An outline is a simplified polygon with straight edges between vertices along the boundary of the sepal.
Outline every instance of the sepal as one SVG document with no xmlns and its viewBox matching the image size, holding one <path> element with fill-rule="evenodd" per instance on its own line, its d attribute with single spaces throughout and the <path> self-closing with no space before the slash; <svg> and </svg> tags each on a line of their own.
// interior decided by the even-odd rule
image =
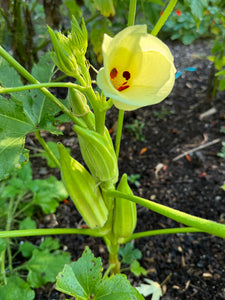
<svg viewBox="0 0 225 300">
<path fill-rule="evenodd" d="M 114 234 L 119 238 L 125 238 L 130 236 L 133 232 L 136 226 L 137 218 L 136 202 L 135 204 L 134 202 L 124 199 L 120 198 L 116 198 L 115 201 L 114 211 L 113 230 Z M 129 195 L 133 195 L 133 193 L 129 186 L 128 182 L 127 181 L 127 175 L 125 174 L 124 173 L 119 184 L 117 188 L 118 191 L 125 193 Z"/>
<path fill-rule="evenodd" d="M 87 105 L 87 100 L 84 94 L 73 88 L 69 88 L 68 93 L 68 98 L 69 104 L 75 116 L 83 120 L 85 124 L 89 129 L 94 130 L 95 128 L 95 117 L 93 113 L 92 113 L 88 104 Z"/>
<path fill-rule="evenodd" d="M 104 135 L 102 135 L 94 131 L 75 125 L 74 129 L 78 135 L 79 142 L 82 156 L 90 171 L 97 181 L 103 182 L 110 181 L 113 183 L 116 183 L 118 179 L 118 167 L 117 160 L 112 141 L 106 127 Z"/>
<path fill-rule="evenodd" d="M 58 149 L 60 156 L 61 169 L 61 173 L 62 179 L 72 200 L 85 221 L 90 228 L 102 228 L 107 220 L 108 215 L 108 211 L 105 204 L 101 194 L 100 189 L 96 186 L 96 182 L 87 170 L 77 161 L 71 157 L 62 144 L 58 143 Z"/>
</svg>

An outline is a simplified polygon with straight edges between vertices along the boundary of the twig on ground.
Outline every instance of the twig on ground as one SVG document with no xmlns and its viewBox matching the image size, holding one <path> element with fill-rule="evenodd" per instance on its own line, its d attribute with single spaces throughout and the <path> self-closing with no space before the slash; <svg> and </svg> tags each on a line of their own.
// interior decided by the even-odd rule
<svg viewBox="0 0 225 300">
<path fill-rule="evenodd" d="M 174 158 L 173 157 L 173 161 L 176 161 L 185 156 L 189 154 L 197 151 L 210 146 L 217 143 L 221 141 L 221 140 L 222 139 L 219 138 L 215 139 L 212 141 L 199 146 L 191 149 L 179 155 Z"/>
</svg>

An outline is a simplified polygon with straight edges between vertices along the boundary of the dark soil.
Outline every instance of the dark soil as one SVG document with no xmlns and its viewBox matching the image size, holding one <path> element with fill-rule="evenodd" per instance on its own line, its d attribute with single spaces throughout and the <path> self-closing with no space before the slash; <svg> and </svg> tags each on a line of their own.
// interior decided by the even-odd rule
<svg viewBox="0 0 225 300">
<path fill-rule="evenodd" d="M 144 141 L 137 140 L 135 136 L 128 130 L 124 128 L 119 165 L 121 174 L 140 174 L 139 186 L 131 185 L 135 194 L 162 204 L 197 216 L 225 223 L 225 191 L 220 188 L 225 180 L 225 160 L 217 156 L 225 136 L 220 131 L 221 127 L 225 126 L 225 93 L 219 93 L 213 103 L 206 100 L 208 82 L 211 66 L 206 57 L 210 52 L 210 46 L 208 41 L 199 41 L 189 46 L 171 44 L 171 49 L 174 55 L 177 70 L 188 67 L 196 67 L 197 71 L 191 72 L 185 71 L 176 81 L 173 91 L 167 99 L 162 103 L 125 114 L 125 124 L 132 124 L 136 119 L 141 123 L 145 123 L 143 131 Z M 225 243 L 223 239 L 201 233 L 165 235 L 139 239 L 134 242 L 135 247 L 141 250 L 143 256 L 140 264 L 148 271 L 148 278 L 160 283 L 164 281 L 168 275 L 172 275 L 164 286 L 164 294 L 161 300 L 181 299 L 216 300 L 225 299 Z M 89 246 L 96 256 L 100 255 L 105 266 L 108 256 L 106 248 L 102 240 L 90 237 L 76 236 L 59 236 L 60 240 L 71 254 L 73 260 L 79 259 L 86 244 Z M 183 226 L 174 221 L 150 211 L 142 207 L 138 207 L 138 221 L 136 232 L 148 230 Z M 61 227 L 73 227 L 82 225 L 82 220 L 72 204 L 62 203 L 54 216 L 56 224 Z M 37 291 L 36 299 L 66 299 L 63 295 L 54 290 L 51 284 Z M 64 145 L 72 147 L 72 152 L 76 157 L 79 150 L 75 134 L 65 126 L 63 141 Z M 116 123 L 117 115 L 116 109 L 112 109 L 108 114 L 107 119 L 108 127 L 113 129 Z M 49 171 L 40 165 L 40 161 L 32 160 L 36 172 L 35 176 L 40 176 L 40 171 L 47 176 Z M 218 139 L 221 139 L 212 145 L 196 151 L 196 147 Z M 133 285 L 137 285 L 143 278 L 136 279 L 128 274 Z M 50 227 L 49 220 L 44 219 L 39 221 L 41 226 Z M 202 118 L 202 114 L 212 108 L 216 111 Z M 191 153 L 176 160 L 177 156 L 192 149 Z M 115 138 L 114 131 L 111 137 Z"/>
</svg>

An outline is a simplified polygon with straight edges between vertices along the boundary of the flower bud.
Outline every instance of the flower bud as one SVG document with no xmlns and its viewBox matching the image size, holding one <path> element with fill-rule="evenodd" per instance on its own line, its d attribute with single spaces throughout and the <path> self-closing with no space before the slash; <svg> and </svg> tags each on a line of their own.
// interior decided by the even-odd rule
<svg viewBox="0 0 225 300">
<path fill-rule="evenodd" d="M 69 88 L 68 92 L 68 96 L 69 104 L 72 109 L 73 113 L 78 117 L 81 118 L 89 129 L 94 130 L 95 126 L 95 119 L 94 115 L 91 111 L 86 99 L 85 95 L 78 91 L 78 90 L 71 88 Z"/>
<path fill-rule="evenodd" d="M 72 200 L 85 221 L 90 228 L 99 228 L 103 227 L 107 219 L 108 215 L 108 211 L 105 204 L 100 191 L 95 182 L 93 178 L 87 170 L 77 161 L 71 157 L 62 144 L 58 144 L 58 149 L 60 156 L 61 169 L 61 173 L 62 179 Z"/>
<path fill-rule="evenodd" d="M 82 156 L 90 171 L 94 177 L 98 180 L 102 182 L 107 181 L 112 181 L 112 183 L 116 183 L 118 179 L 118 169 L 117 160 L 113 145 L 111 139 L 108 134 L 106 128 L 103 136 L 96 132 L 85 128 L 80 127 L 75 124 L 74 129 L 78 135 L 79 142 Z"/>
<path fill-rule="evenodd" d="M 70 40 L 61 33 L 59 32 L 55 32 L 49 27 L 48 26 L 48 30 L 55 52 L 51 52 L 53 61 L 58 68 L 67 75 L 71 76 L 76 78 L 77 74 L 79 74 L 79 69 L 77 64 L 77 60 L 74 52 L 70 45 Z"/>
<path fill-rule="evenodd" d="M 54 32 L 49 26 L 48 29 L 49 33 L 55 52 L 52 52 L 52 58 L 57 67 L 67 75 L 76 78 L 79 76 L 86 78 L 87 74 L 87 66 L 85 58 L 85 54 L 87 49 L 87 32 L 83 19 L 81 28 L 75 18 L 73 17 L 71 27 L 72 27 L 71 31 L 66 38 L 66 36 L 59 32 Z"/>
</svg>

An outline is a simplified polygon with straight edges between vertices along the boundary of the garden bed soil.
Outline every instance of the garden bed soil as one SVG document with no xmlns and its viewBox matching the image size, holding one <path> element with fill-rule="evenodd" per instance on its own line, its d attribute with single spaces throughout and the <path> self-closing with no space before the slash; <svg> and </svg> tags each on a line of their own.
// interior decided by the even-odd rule
<svg viewBox="0 0 225 300">
<path fill-rule="evenodd" d="M 198 41 L 189 46 L 185 46 L 178 43 L 169 43 L 175 59 L 175 64 L 178 71 L 188 67 L 195 67 L 196 71 L 184 71 L 180 77 L 176 79 L 174 89 L 167 99 L 160 104 L 125 113 L 124 125 L 133 124 L 135 120 L 145 124 L 143 131 L 144 141 L 139 141 L 128 129 L 124 129 L 123 133 L 119 163 L 120 174 L 140 174 L 139 185 L 131 185 L 135 195 L 143 197 L 196 216 L 213 220 L 225 224 L 225 191 L 221 189 L 225 179 L 225 160 L 216 155 L 221 149 L 221 142 L 225 136 L 219 130 L 225 126 L 225 93 L 220 91 L 214 101 L 210 102 L 207 98 L 208 80 L 212 64 L 205 57 L 210 54 L 210 43 L 206 41 Z M 225 241 L 217 237 L 202 233 L 188 233 L 156 236 L 139 239 L 134 242 L 134 246 L 142 252 L 141 265 L 148 271 L 148 275 L 138 278 L 128 275 L 133 285 L 140 283 L 145 277 L 161 283 L 169 276 L 168 280 L 163 288 L 164 292 L 162 300 L 182 299 L 215 300 L 225 299 Z M 107 264 L 108 254 L 102 239 L 82 236 L 59 236 L 61 242 L 71 254 L 73 260 L 78 260 L 87 244 L 96 256 L 101 256 L 105 267 Z M 44 217 L 40 219 L 40 227 L 50 227 L 54 225 L 61 227 L 74 227 L 83 225 L 83 221 L 72 203 L 61 203 L 55 215 L 51 219 Z M 138 206 L 138 221 L 136 232 L 183 226 L 174 221 Z M 64 145 L 72 148 L 72 153 L 77 159 L 79 151 L 76 134 L 63 124 L 64 135 L 61 139 Z M 64 295 L 54 290 L 54 285 L 49 284 L 36 291 L 36 300 L 53 299 L 65 299 Z M 40 160 L 32 159 L 35 177 L 49 176 L 52 171 L 46 168 L 44 159 L 40 166 Z M 107 113 L 107 124 L 112 132 L 112 138 L 115 139 L 115 130 L 118 111 L 114 108 Z M 178 156 L 193 149 L 190 153 L 179 158 Z M 200 151 L 194 148 L 205 145 Z M 212 146 L 205 146 L 209 142 L 213 142 Z M 54 174 L 59 178 L 59 172 Z"/>
</svg>

